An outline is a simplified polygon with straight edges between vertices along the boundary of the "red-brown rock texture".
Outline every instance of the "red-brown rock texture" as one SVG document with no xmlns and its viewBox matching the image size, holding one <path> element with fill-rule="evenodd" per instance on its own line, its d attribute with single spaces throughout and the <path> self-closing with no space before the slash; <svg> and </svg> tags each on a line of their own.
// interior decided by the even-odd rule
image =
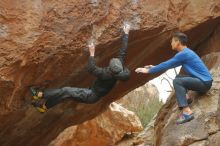
<svg viewBox="0 0 220 146">
<path fill-rule="evenodd" d="M 97 53 L 96 51 L 97 64 L 101 66 L 106 65 L 111 57 L 116 55 L 120 44 L 121 31 L 119 29 L 125 21 L 131 22 L 133 29 L 130 34 L 128 52 L 126 64 L 132 71 L 137 67 L 149 64 L 156 64 L 170 57 L 175 53 L 170 50 L 169 42 L 171 34 L 176 30 L 180 30 L 185 32 L 189 35 L 191 48 L 205 53 L 219 51 L 219 49 L 206 47 L 202 49 L 203 42 L 211 38 L 220 22 L 220 0 L 101 0 L 33 0 L 29 1 L 25 0 L 1 0 L 0 3 L 0 105 L 0 144 L 9 146 L 14 145 L 21 146 L 46 145 L 68 126 L 78 124 L 93 118 L 106 109 L 110 103 L 135 88 L 143 84 L 154 76 L 146 75 L 137 75 L 133 72 L 130 80 L 126 83 L 119 83 L 111 93 L 96 104 L 92 105 L 79 104 L 75 102 L 66 102 L 49 111 L 43 115 L 38 113 L 29 105 L 30 99 L 27 88 L 30 85 L 42 85 L 48 87 L 74 86 L 81 87 L 86 87 L 90 85 L 93 78 L 87 73 L 86 64 L 88 55 L 84 52 L 87 41 L 93 38 L 97 40 Z"/>
</svg>

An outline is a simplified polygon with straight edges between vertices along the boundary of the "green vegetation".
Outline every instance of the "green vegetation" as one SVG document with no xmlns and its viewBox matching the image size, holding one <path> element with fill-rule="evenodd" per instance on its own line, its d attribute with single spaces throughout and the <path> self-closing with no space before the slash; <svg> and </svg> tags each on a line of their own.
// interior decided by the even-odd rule
<svg viewBox="0 0 220 146">
<path fill-rule="evenodd" d="M 136 114 L 139 118 L 144 128 L 145 127 L 146 127 L 151 120 L 154 116 L 159 110 L 163 104 L 158 98 L 150 98 L 150 100 L 149 100 L 147 105 L 143 103 L 143 104 L 136 105 L 136 107 L 128 107 L 128 109 L 136 113 Z"/>
</svg>

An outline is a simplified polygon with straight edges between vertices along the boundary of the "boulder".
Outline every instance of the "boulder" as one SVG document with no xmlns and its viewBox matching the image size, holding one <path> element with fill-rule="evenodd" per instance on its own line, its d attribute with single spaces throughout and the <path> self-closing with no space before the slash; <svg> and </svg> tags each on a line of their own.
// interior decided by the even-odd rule
<svg viewBox="0 0 220 146">
<path fill-rule="evenodd" d="M 124 136 L 129 135 L 130 135 L 135 132 L 138 132 L 142 130 L 142 126 L 140 121 L 139 119 L 133 112 L 129 111 L 118 104 L 113 102 L 106 111 L 95 118 L 78 125 L 73 126 L 66 129 L 61 133 L 59 134 L 57 138 L 50 143 L 50 146 L 105 146 L 109 146 L 114 145 L 121 140 Z"/>
</svg>

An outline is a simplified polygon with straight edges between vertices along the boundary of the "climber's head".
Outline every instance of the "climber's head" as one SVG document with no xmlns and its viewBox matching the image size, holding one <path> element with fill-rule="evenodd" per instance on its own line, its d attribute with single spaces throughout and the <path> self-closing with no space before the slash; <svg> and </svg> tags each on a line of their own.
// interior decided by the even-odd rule
<svg viewBox="0 0 220 146">
<path fill-rule="evenodd" d="M 187 46 L 188 40 L 188 38 L 186 34 L 180 32 L 176 32 L 178 33 L 175 33 L 172 37 L 171 43 L 172 49 L 178 51 Z"/>
<path fill-rule="evenodd" d="M 109 65 L 110 69 L 113 74 L 117 74 L 123 71 L 123 67 L 121 61 L 117 58 L 112 58 L 110 61 Z"/>
</svg>

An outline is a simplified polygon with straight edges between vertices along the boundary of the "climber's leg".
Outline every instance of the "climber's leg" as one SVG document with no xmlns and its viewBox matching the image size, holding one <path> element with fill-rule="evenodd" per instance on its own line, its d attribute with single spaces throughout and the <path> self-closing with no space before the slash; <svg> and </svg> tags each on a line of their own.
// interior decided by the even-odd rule
<svg viewBox="0 0 220 146">
<path fill-rule="evenodd" d="M 53 100 L 51 102 L 55 104 L 55 103 L 59 102 L 60 98 L 58 97 L 62 95 L 62 90 L 60 89 L 48 89 L 44 91 L 37 90 L 36 88 L 32 87 L 31 86 L 30 91 L 31 93 L 34 100 L 33 100 L 31 104 L 40 112 L 42 113 L 46 112 L 47 108 L 45 104 L 46 102 L 46 100 L 50 99 L 48 98 L 53 98 Z"/>
<path fill-rule="evenodd" d="M 47 98 L 46 104 L 45 104 L 47 108 L 50 108 L 56 105 L 61 102 L 65 99 L 69 98 L 79 102 L 90 104 L 97 102 L 100 98 L 101 97 L 96 96 L 92 90 L 84 88 L 80 88 L 64 87 L 65 88 L 57 89 L 45 90 L 43 94 L 44 96 L 42 97 Z M 53 95 L 54 97 L 51 96 Z"/>
<path fill-rule="evenodd" d="M 55 99 L 54 98 L 56 97 L 63 96 L 64 92 L 63 93 L 63 88 L 59 88 L 61 89 L 47 89 L 42 92 L 43 98 L 47 100 L 51 98 Z"/>
</svg>

